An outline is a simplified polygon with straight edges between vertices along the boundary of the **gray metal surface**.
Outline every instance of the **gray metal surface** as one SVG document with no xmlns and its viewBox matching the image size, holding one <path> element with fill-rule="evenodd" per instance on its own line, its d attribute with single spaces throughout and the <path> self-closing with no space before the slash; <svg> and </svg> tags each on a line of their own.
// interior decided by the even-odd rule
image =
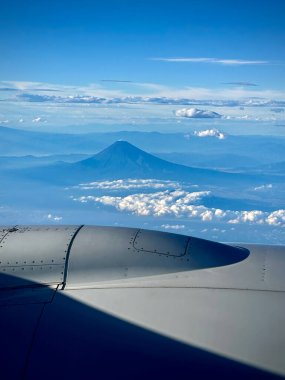
<svg viewBox="0 0 285 380">
<path fill-rule="evenodd" d="M 185 272 L 199 268 L 227 265 L 245 259 L 248 255 L 248 251 L 242 250 L 227 246 L 181 235 L 129 228 L 84 226 L 79 232 L 75 240 L 70 253 L 66 283 L 67 287 L 80 285 L 89 286 L 97 282 L 157 275 L 161 274 Z"/>
<path fill-rule="evenodd" d="M 180 257 L 186 254 L 187 247 L 189 240 L 188 236 L 179 235 L 170 233 L 166 234 L 162 232 L 155 231 L 149 230 L 141 230 L 141 229 L 137 231 L 133 244 L 134 248 L 137 250 L 145 252 L 162 254 L 164 255 Z"/>
<path fill-rule="evenodd" d="M 242 245 L 250 251 L 250 255 L 244 260 L 228 265 L 191 270 L 179 272 L 162 274 L 157 276 L 137 278 L 128 278 L 122 281 L 106 281 L 102 284 L 94 282 L 93 287 L 99 288 L 104 287 L 164 287 L 197 288 L 227 289 L 252 290 L 279 291 L 285 291 L 285 246 L 275 246 L 247 244 Z"/>
<path fill-rule="evenodd" d="M 148 287 L 127 288 L 70 290 L 64 293 L 76 300 L 82 302 L 91 307 L 121 319 L 192 346 L 198 347 L 231 359 L 280 374 L 285 376 L 285 292 L 252 291 L 246 290 L 199 288 L 179 288 L 173 283 L 171 287 Z"/>
<path fill-rule="evenodd" d="M 285 246 L 242 245 L 243 249 L 186 236 L 129 228 L 79 226 L 55 227 L 16 227 L 10 226 L 0 229 L 0 321 L 2 326 L 7 326 L 4 331 L 5 351 L 0 356 L 0 364 L 4 371 L 19 379 L 26 370 L 30 378 L 36 378 L 47 356 L 58 355 L 50 369 L 51 374 L 58 367 L 64 377 L 71 354 L 74 358 L 74 367 L 80 375 L 82 369 L 93 371 L 93 359 L 86 365 L 85 358 L 91 355 L 99 337 L 103 347 L 106 339 L 114 338 L 118 348 L 121 339 L 116 340 L 119 325 L 130 326 L 135 342 L 137 335 L 142 336 L 141 328 L 160 336 L 170 338 L 170 342 L 181 342 L 190 347 L 195 347 L 214 354 L 285 376 L 285 276 Z M 76 365 L 78 343 L 80 347 L 81 368 Z M 110 332 L 106 319 L 114 329 Z M 105 347 L 104 361 L 109 349 Z M 138 327 L 137 334 L 131 326 Z M 57 345 L 61 335 L 61 346 Z M 69 340 L 69 346 L 64 345 Z"/>
<path fill-rule="evenodd" d="M 12 275 L 14 277 L 9 277 L 9 281 L 0 282 L 0 288 L 25 285 L 25 280 L 30 280 L 42 284 L 58 284 L 63 282 L 66 257 L 70 241 L 77 230 L 78 226 L 65 226 L 59 227 L 39 226 L 29 226 L 25 227 L 19 227 L 2 229 L 2 237 L 0 245 L 0 272 L 6 274 Z"/>
</svg>

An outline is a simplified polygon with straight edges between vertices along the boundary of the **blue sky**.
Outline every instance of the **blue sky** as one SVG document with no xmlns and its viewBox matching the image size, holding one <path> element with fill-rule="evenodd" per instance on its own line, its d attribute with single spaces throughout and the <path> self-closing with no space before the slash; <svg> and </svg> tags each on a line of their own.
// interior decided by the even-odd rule
<svg viewBox="0 0 285 380">
<path fill-rule="evenodd" d="M 13 0 L 0 3 L 0 43 L 1 49 L 0 72 L 0 95 L 2 100 L 19 100 L 18 93 L 4 89 L 15 89 L 35 95 L 74 96 L 81 95 L 105 97 L 146 96 L 204 99 L 249 99 L 257 97 L 269 100 L 285 100 L 285 25 L 284 21 L 285 5 L 284 0 L 252 1 L 209 0 L 205 1 L 184 0 L 104 1 L 88 0 L 76 1 L 26 1 Z M 8 118 L 2 105 L 0 111 L 0 121 Z"/>
<path fill-rule="evenodd" d="M 216 86 L 224 82 L 254 82 L 263 86 L 280 89 L 284 87 L 285 37 L 285 28 L 284 23 L 285 1 L 193 1 L 189 0 L 163 1 L 64 1 L 13 1 L 1 2 L 0 11 L 1 60 L 0 69 L 2 80 L 34 81 L 71 84 L 86 84 L 109 78 L 176 85 Z M 269 62 L 265 64 L 229 65 L 208 63 L 166 62 L 156 61 L 148 58 L 178 58 L 176 57 L 197 58 L 202 57 Z"/>
</svg>

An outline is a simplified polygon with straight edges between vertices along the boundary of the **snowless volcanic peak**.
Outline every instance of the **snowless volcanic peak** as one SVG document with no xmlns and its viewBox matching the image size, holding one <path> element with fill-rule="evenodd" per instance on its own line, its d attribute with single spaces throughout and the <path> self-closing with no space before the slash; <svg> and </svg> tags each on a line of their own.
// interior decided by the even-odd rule
<svg viewBox="0 0 285 380">
<path fill-rule="evenodd" d="M 145 160 L 150 160 L 153 156 L 149 154 L 138 148 L 126 141 L 119 140 L 114 143 L 91 158 L 85 161 L 96 159 L 96 161 L 112 162 L 119 164 L 127 162 L 125 161 L 130 161 L 139 163 Z"/>
<path fill-rule="evenodd" d="M 178 110 L 175 112 L 176 116 L 184 117 L 189 118 L 220 118 L 223 116 L 218 113 L 214 112 L 215 111 L 202 110 L 195 108 L 184 108 L 179 110 Z"/>
<path fill-rule="evenodd" d="M 116 141 L 116 142 L 89 159 L 82 161 L 84 164 L 89 165 L 103 166 L 115 170 L 118 168 L 122 169 L 122 168 L 131 170 L 137 168 L 155 168 L 164 166 L 165 163 L 171 165 L 173 165 L 150 154 L 145 152 L 126 141 Z"/>
</svg>

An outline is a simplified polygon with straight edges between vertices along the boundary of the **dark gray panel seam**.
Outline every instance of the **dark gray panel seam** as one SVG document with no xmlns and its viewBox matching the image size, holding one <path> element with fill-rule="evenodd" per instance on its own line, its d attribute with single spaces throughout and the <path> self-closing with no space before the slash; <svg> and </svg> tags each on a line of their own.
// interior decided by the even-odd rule
<svg viewBox="0 0 285 380">
<path fill-rule="evenodd" d="M 22 379 L 27 379 L 27 374 L 30 358 L 32 351 L 34 343 L 40 324 L 41 319 L 43 315 L 46 304 L 47 303 L 44 303 L 41 310 L 32 336 L 30 345 L 28 350 L 26 359 L 25 361 L 23 370 L 22 375 Z"/>
<path fill-rule="evenodd" d="M 0 268 L 19 268 L 26 267 L 24 268 L 35 267 L 56 267 L 61 266 L 64 264 L 62 263 L 52 263 L 50 264 L 26 264 L 20 265 L 22 264 L 8 265 L 9 264 L 4 265 L 0 265 Z"/>
<path fill-rule="evenodd" d="M 1 244 L 4 239 L 8 236 L 11 231 L 11 229 L 8 229 L 7 231 L 2 238 L 1 237 L 0 244 Z M 11 228 L 13 229 L 17 227 L 18 226 L 16 225 Z"/>
<path fill-rule="evenodd" d="M 183 255 L 184 257 L 187 253 L 189 247 L 190 250 L 190 245 L 191 237 L 188 237 L 188 239 L 185 249 L 184 255 Z"/>
<path fill-rule="evenodd" d="M 79 232 L 84 226 L 85 225 L 82 225 L 78 227 L 71 239 L 68 247 L 66 256 L 64 272 L 62 288 L 62 290 L 65 288 L 66 284 L 68 270 L 68 266 L 71 249 L 74 241 L 76 237 Z"/>
<path fill-rule="evenodd" d="M 133 248 L 138 252 L 143 252 L 155 254 L 161 255 L 169 257 L 178 258 L 185 256 L 187 251 L 190 240 L 190 237 L 188 238 L 185 249 L 183 254 L 179 255 L 170 254 L 164 253 L 157 251 L 150 251 L 145 249 L 137 248 L 135 246 L 135 242 L 139 233 L 142 230 L 140 229 L 139 228 L 135 235 L 135 237 L 132 244 Z"/>
<path fill-rule="evenodd" d="M 58 285 L 54 290 L 53 295 L 50 301 L 48 301 L 44 302 L 34 330 L 32 336 L 31 342 L 29 347 L 24 365 L 22 373 L 22 380 L 27 379 L 28 372 L 28 368 L 30 363 L 30 360 L 33 348 L 36 338 L 40 325 L 41 320 L 43 316 L 46 305 L 52 303 L 56 293 L 58 289 Z"/>
<path fill-rule="evenodd" d="M 96 287 L 90 287 L 72 288 L 67 290 L 70 292 L 76 291 L 93 290 L 97 290 L 95 291 L 104 290 L 113 290 L 120 289 L 118 290 L 131 289 L 137 289 L 135 290 L 142 289 L 182 289 L 187 290 L 191 289 L 214 290 L 240 291 L 261 292 L 281 293 L 285 293 L 285 290 L 265 289 L 244 288 L 232 287 L 220 287 L 198 286 L 162 286 L 156 285 L 158 286 L 110 286 L 102 287 L 104 286 Z"/>
</svg>

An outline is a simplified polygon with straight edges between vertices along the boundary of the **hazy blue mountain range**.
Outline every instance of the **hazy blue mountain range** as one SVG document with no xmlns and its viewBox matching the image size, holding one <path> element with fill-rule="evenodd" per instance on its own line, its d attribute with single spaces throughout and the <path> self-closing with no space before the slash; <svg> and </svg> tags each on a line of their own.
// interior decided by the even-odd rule
<svg viewBox="0 0 285 380">
<path fill-rule="evenodd" d="M 251 174 L 252 173 L 273 174 L 284 176 L 285 174 L 285 161 L 279 161 L 281 162 L 276 162 L 268 164 L 256 166 L 250 169 Z"/>
<path fill-rule="evenodd" d="M 56 155 L 36 156 L 31 155 L 21 156 L 0 156 L 0 169 L 10 169 L 34 167 L 39 166 L 48 165 L 52 164 L 56 162 L 76 162 L 85 158 L 89 158 L 89 155 L 83 154 L 64 154 L 60 155 Z"/>
<path fill-rule="evenodd" d="M 108 180 L 112 179 L 133 178 L 152 178 L 168 180 L 167 179 L 191 182 L 197 184 L 204 184 L 221 187 L 231 185 L 237 187 L 246 183 L 253 185 L 261 184 L 268 180 L 272 181 L 279 180 L 271 176 L 264 177 L 262 174 L 255 175 L 251 175 L 240 173 L 232 173 L 209 169 L 190 167 L 173 163 L 157 157 L 144 151 L 125 141 L 117 141 L 105 149 L 89 158 L 72 163 L 58 162 L 53 164 L 19 169 L 14 171 L 10 170 L 9 172 L 11 176 L 22 177 L 55 184 L 73 184 L 100 179 Z"/>
<path fill-rule="evenodd" d="M 235 165 L 244 166 L 255 166 L 261 164 L 267 164 L 284 160 L 285 142 L 285 137 L 263 136 L 255 136 L 251 135 L 245 136 L 237 136 L 229 135 L 224 139 L 218 139 L 214 137 L 202 137 L 196 136 L 192 133 L 187 134 L 179 133 L 137 132 L 130 132 L 124 131 L 104 133 L 73 134 L 49 133 L 21 130 L 4 127 L 0 127 L 0 156 L 51 155 L 76 154 L 87 154 L 92 155 L 98 152 L 115 141 L 122 140 L 127 141 L 148 152 L 168 154 L 174 152 L 192 155 L 193 159 L 188 162 L 175 159 L 171 157 L 162 156 L 162 158 L 169 159 L 178 163 L 194 166 L 196 163 L 205 161 L 205 156 L 209 158 L 208 162 L 219 160 L 229 157 L 233 168 L 236 155 L 238 159 Z M 217 167 L 221 167 L 218 161 Z"/>
<path fill-rule="evenodd" d="M 19 132 L 5 128 L 0 128 L 1 139 L 0 144 L 7 152 L 0 151 L 0 217 L 3 224 L 32 223 L 102 223 L 114 225 L 143 225 L 155 229 L 180 228 L 183 233 L 195 234 L 199 236 L 229 241 L 234 239 L 278 242 L 284 241 L 284 230 L 277 225 L 257 224 L 256 219 L 260 214 L 264 221 L 269 213 L 284 208 L 284 149 L 284 139 L 246 136 L 228 136 L 223 140 L 212 138 L 186 137 L 182 134 L 150 133 L 133 133 L 125 132 L 82 135 L 64 135 L 64 143 L 61 142 L 62 134 L 49 134 L 38 132 Z M 194 211 L 207 213 L 216 208 L 234 218 L 247 211 L 254 221 L 234 225 L 225 220 L 202 220 L 197 217 L 188 217 L 182 209 L 190 204 L 184 196 L 191 196 L 189 201 Z M 166 205 L 170 212 L 160 217 L 137 215 L 130 207 L 130 201 L 135 208 L 138 203 L 145 209 L 153 204 L 160 208 L 175 192 L 179 194 L 177 206 L 181 205 L 178 217 L 171 212 L 170 205 Z M 138 142 L 139 148 L 131 143 L 121 140 L 125 135 Z M 11 155 L 16 145 L 23 146 L 23 152 Z M 145 187 L 139 187 L 144 181 L 150 184 Z M 148 144 L 152 145 L 150 149 L 141 149 Z M 122 201 L 122 208 L 113 206 Z M 158 152 L 151 155 L 145 151 Z M 114 142 L 114 137 L 119 137 L 119 141 Z M 163 187 L 154 187 L 158 183 Z"/>
<path fill-rule="evenodd" d="M 172 153 L 157 153 L 157 156 L 163 159 L 183 165 L 190 166 L 206 168 L 219 169 L 227 170 L 230 169 L 241 169 L 246 171 L 250 168 L 256 167 L 262 164 L 263 157 L 254 158 L 249 156 L 244 156 L 236 154 L 225 153 L 215 154 L 202 153 L 198 154 L 188 153 L 170 152 Z"/>
</svg>

